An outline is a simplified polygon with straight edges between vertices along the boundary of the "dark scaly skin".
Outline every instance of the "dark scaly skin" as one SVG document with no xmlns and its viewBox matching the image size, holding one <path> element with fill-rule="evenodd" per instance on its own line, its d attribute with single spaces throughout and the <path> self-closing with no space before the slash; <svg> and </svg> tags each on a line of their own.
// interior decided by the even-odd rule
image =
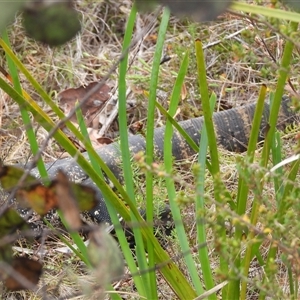
<svg viewBox="0 0 300 300">
<path fill-rule="evenodd" d="M 250 133 L 252 121 L 255 109 L 255 104 L 247 105 L 213 114 L 213 120 L 217 136 L 218 145 L 230 151 L 239 152 L 246 151 Z M 73 181 L 79 181 L 88 185 L 94 185 L 93 183 L 72 158 L 58 160 L 52 164 L 47 165 L 50 177 L 54 176 L 58 169 L 62 169 L 69 177 Z M 120 167 L 121 157 L 118 143 L 113 143 L 98 150 L 98 154 L 112 171 L 118 179 L 122 182 L 122 171 Z M 178 133 L 174 131 L 173 140 L 173 155 L 176 160 L 184 159 L 189 157 L 195 153 Z M 289 109 L 289 98 L 284 96 L 278 119 L 278 128 L 283 129 L 290 124 L 299 120 L 299 117 Z M 183 128 L 198 145 L 200 140 L 200 133 L 204 120 L 202 116 L 198 118 L 192 119 L 179 123 Z M 93 210 L 88 213 L 92 220 L 98 223 L 103 222 L 110 223 L 110 218 L 102 195 L 100 190 L 98 190 L 99 205 Z M 140 151 L 145 151 L 145 141 L 144 137 L 139 135 L 129 137 L 129 143 L 132 154 L 138 153 Z M 163 157 L 164 127 L 160 127 L 155 130 L 155 136 L 154 141 L 156 156 Z M 265 104 L 264 111 L 260 127 L 260 132 L 258 142 L 263 140 L 266 131 L 269 114 L 269 105 Z M 36 170 L 32 171 L 37 174 Z"/>
</svg>

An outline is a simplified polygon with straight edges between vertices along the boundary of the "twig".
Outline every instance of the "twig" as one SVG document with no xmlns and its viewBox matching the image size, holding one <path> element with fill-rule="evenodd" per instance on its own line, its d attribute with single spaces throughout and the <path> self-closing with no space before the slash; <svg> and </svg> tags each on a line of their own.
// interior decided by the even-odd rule
<svg viewBox="0 0 300 300">
<path fill-rule="evenodd" d="M 203 45 L 203 49 L 206 49 L 216 45 L 222 42 L 222 41 L 230 39 L 238 35 L 242 32 L 248 29 L 253 27 L 252 24 L 247 26 L 246 27 L 239 30 L 227 36 L 226 36 L 222 39 L 220 39 L 216 41 L 210 43 L 204 46 Z"/>
<path fill-rule="evenodd" d="M 115 106 L 111 112 L 109 116 L 106 120 L 99 132 L 99 136 L 102 137 L 106 132 L 111 125 L 112 122 L 114 121 L 118 114 L 118 93 L 114 93 L 116 94 L 113 96 L 116 100 L 116 104 Z M 126 97 L 128 97 L 132 90 L 128 89 L 126 95 Z M 105 108 L 101 111 L 103 112 L 109 103 L 107 101 L 107 104 Z"/>
<path fill-rule="evenodd" d="M 199 296 L 193 299 L 196 300 L 201 300 L 206 298 L 213 294 L 214 294 L 225 286 L 230 282 L 226 280 L 227 281 L 225 281 L 221 283 L 209 290 L 205 292 Z"/>
</svg>

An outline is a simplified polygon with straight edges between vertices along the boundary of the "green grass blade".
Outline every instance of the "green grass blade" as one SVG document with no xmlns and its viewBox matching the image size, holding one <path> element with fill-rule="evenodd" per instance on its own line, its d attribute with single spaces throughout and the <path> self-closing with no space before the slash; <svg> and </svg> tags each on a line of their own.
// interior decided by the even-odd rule
<svg viewBox="0 0 300 300">
<path fill-rule="evenodd" d="M 216 135 L 214 130 L 212 118 L 212 113 L 210 108 L 209 99 L 209 95 L 208 86 L 206 78 L 206 71 L 205 60 L 201 41 L 197 39 L 195 43 L 197 63 L 198 73 L 198 80 L 200 92 L 202 103 L 204 120 L 206 128 L 208 135 L 209 151 L 210 151 L 212 171 L 212 175 L 215 175 L 219 173 L 220 169 L 219 163 L 219 159 L 217 147 Z"/>
<path fill-rule="evenodd" d="M 127 111 L 126 94 L 127 90 L 126 77 L 128 65 L 128 55 L 126 55 L 120 64 L 119 78 L 118 82 L 119 92 L 118 96 L 119 100 L 119 117 L 120 137 L 120 141 L 122 153 L 122 166 L 124 174 L 124 179 L 127 191 L 133 202 L 136 203 L 135 200 L 133 176 L 131 165 L 131 157 L 129 149 L 128 137 L 127 126 Z M 136 14 L 137 13 L 135 5 L 134 5 L 129 16 L 126 28 L 123 45 L 123 51 L 129 47 L 131 41 L 134 24 L 135 24 Z"/>
<path fill-rule="evenodd" d="M 164 43 L 164 39 L 170 14 L 166 8 L 163 13 L 158 35 L 158 38 L 155 51 L 152 68 L 150 84 L 149 99 L 148 107 L 147 124 L 146 149 L 146 164 L 151 165 L 153 161 L 153 153 L 154 149 L 153 145 L 154 131 L 154 115 L 156 95 L 157 86 L 161 55 Z M 180 273 L 177 267 L 173 264 L 172 266 L 168 264 L 168 267 L 164 267 L 161 269 L 161 273 L 180 299 L 191 299 L 196 297 L 196 293 L 189 284 L 185 277 Z M 147 224 L 152 224 L 153 218 L 153 178 L 151 172 L 146 172 L 146 178 L 147 216 Z M 153 243 L 154 254 L 156 263 L 158 263 L 158 257 L 164 258 L 165 262 L 167 258 L 163 252 L 156 239 L 152 241 L 150 240 L 146 243 Z M 145 229 L 147 230 L 153 231 L 149 227 Z"/>
<path fill-rule="evenodd" d="M 264 109 L 267 88 L 263 85 L 261 88 L 256 106 L 252 123 L 252 127 L 249 140 L 247 152 L 245 159 L 247 162 L 252 163 L 254 159 L 254 154 L 257 147 L 257 141 L 259 134 L 261 121 Z M 237 214 L 241 215 L 245 214 L 249 190 L 249 188 L 247 184 L 240 174 L 238 184 L 237 207 Z M 230 282 L 228 286 L 228 297 L 234 297 L 239 298 L 240 288 L 240 280 L 236 280 Z M 236 226 L 234 238 L 237 243 L 240 243 L 242 238 L 243 230 L 240 226 Z M 240 257 L 237 257 L 234 263 L 235 268 L 240 268 L 241 261 Z M 244 172 L 241 169 L 240 173 Z M 244 271 L 248 274 L 248 271 Z"/>
<path fill-rule="evenodd" d="M 128 65 L 128 53 L 120 63 L 119 82 L 118 80 L 119 92 L 119 116 L 120 138 L 122 162 L 122 165 L 126 190 L 133 203 L 136 205 L 135 192 L 133 180 L 133 175 L 131 165 L 131 157 L 129 149 L 127 126 L 127 107 L 126 98 L 127 90 L 126 77 Z M 143 273 L 148 267 L 144 244 L 139 226 L 134 226 L 133 229 L 134 236 L 136 243 L 136 254 L 139 268 Z M 138 290 L 142 297 L 157 299 L 155 273 L 151 272 L 151 280 L 150 279 L 150 274 L 145 273 L 141 276 L 143 283 L 143 289 Z M 123 45 L 123 51 L 130 46 L 131 40 L 136 18 L 137 11 L 135 5 L 133 5 L 132 9 L 127 22 Z M 134 225 L 137 221 L 133 214 L 131 215 Z M 152 254 L 152 265 L 154 265 L 153 256 Z"/>
<path fill-rule="evenodd" d="M 158 38 L 155 50 L 152 68 L 151 72 L 151 76 L 149 90 L 147 121 L 146 149 L 146 163 L 150 166 L 153 161 L 154 146 L 153 148 L 154 132 L 155 125 L 154 121 L 155 103 L 158 78 L 161 56 L 170 15 L 170 12 L 166 9 L 164 9 L 159 29 Z M 154 208 L 153 201 L 153 176 L 150 172 L 146 172 L 146 220 L 149 225 L 151 230 L 153 231 Z M 153 267 L 155 263 L 154 252 L 154 246 L 151 242 L 147 242 L 147 248 L 149 255 L 149 266 Z M 150 274 L 151 287 L 156 286 L 156 281 L 154 284 L 154 274 Z M 153 292 L 153 296 L 157 299 L 157 291 Z"/>
<path fill-rule="evenodd" d="M 270 113 L 269 125 L 270 125 L 265 141 L 263 149 L 263 156 L 261 164 L 262 166 L 266 167 L 269 157 L 270 149 L 272 144 L 275 131 L 277 123 L 277 119 L 281 104 L 282 98 L 284 91 L 286 81 L 288 77 L 288 72 L 290 67 L 294 44 L 292 41 L 287 41 L 284 48 L 281 64 L 278 71 L 279 75 L 275 93 L 274 92 L 274 97 Z M 291 21 L 290 28 L 291 32 L 296 32 L 298 27 L 298 23 L 292 22 Z"/>
<path fill-rule="evenodd" d="M 276 90 L 274 94 L 274 97 L 270 114 L 270 118 L 269 122 L 270 128 L 267 135 L 263 150 L 263 155 L 261 163 L 262 166 L 267 166 L 271 145 L 272 147 L 276 127 L 278 115 L 285 86 L 286 81 L 288 77 L 288 73 L 292 60 L 294 45 L 293 41 L 286 41 L 280 66 L 279 71 L 279 75 Z M 265 269 L 267 270 L 271 269 L 268 266 L 273 263 L 277 253 L 277 245 L 272 245 L 269 251 L 266 263 Z M 290 32 L 296 32 L 299 24 L 295 22 L 290 22 Z M 257 214 L 255 210 L 253 210 L 253 215 L 251 215 L 251 222 L 252 224 L 256 223 L 257 218 L 255 218 Z M 279 207 L 278 214 L 279 212 L 279 219 L 284 216 L 285 210 Z M 260 293 L 259 299 L 264 299 L 266 294 L 262 291 Z M 267 271 L 264 277 L 263 282 L 267 281 L 268 273 Z M 284 199 L 280 199 L 280 206 L 284 204 Z M 299 165 L 295 167 L 298 169 Z M 258 211 L 258 204 L 256 209 Z"/>
<path fill-rule="evenodd" d="M 167 188 L 169 201 L 175 225 L 177 235 L 182 252 L 187 253 L 190 248 L 186 233 L 182 221 L 180 208 L 176 202 L 176 191 L 174 181 L 172 177 L 166 177 L 166 186 Z M 186 53 L 182 62 L 172 93 L 170 103 L 169 113 L 171 116 L 175 115 L 178 105 L 180 97 L 180 93 L 184 79 L 188 66 L 188 53 Z M 171 123 L 167 121 L 165 129 L 164 144 L 164 162 L 165 168 L 167 173 L 171 174 L 173 170 L 172 145 L 173 128 Z M 196 267 L 191 252 L 184 257 L 184 259 L 186 264 L 189 271 L 190 276 L 195 288 L 198 295 L 203 293 L 203 290 L 201 282 L 199 278 L 198 271 Z"/>
<path fill-rule="evenodd" d="M 166 117 L 167 119 L 179 133 L 191 148 L 197 153 L 199 152 L 199 147 L 189 135 L 179 124 L 164 108 L 159 102 L 155 101 L 155 104 L 157 108 L 158 108 L 162 115 Z M 210 164 L 207 159 L 206 162 L 206 166 L 210 172 L 211 174 L 211 168 Z"/>
<path fill-rule="evenodd" d="M 197 153 L 199 152 L 199 148 L 197 144 L 194 141 L 179 124 L 170 114 L 169 112 L 164 109 L 164 108 L 159 102 L 155 101 L 155 104 L 156 106 L 159 110 L 167 119 L 181 135 L 191 148 Z"/>
<path fill-rule="evenodd" d="M 153 161 L 154 145 L 153 146 L 155 124 L 154 120 L 155 104 L 157 87 L 159 70 L 162 51 L 164 44 L 165 36 L 169 20 L 170 14 L 169 10 L 165 8 L 163 14 L 159 30 L 157 42 L 154 56 L 151 74 L 150 86 L 148 103 L 147 122 L 146 148 L 146 164 L 151 165 Z M 151 172 L 146 172 L 146 196 L 147 200 L 146 211 L 146 219 L 149 224 L 153 224 L 153 213 L 154 209 L 153 204 L 153 176 Z"/>
<path fill-rule="evenodd" d="M 263 85 L 260 90 L 260 91 L 256 106 L 254 116 L 252 123 L 252 127 L 248 144 L 246 160 L 251 164 L 254 160 L 254 154 L 257 147 L 257 142 L 259 134 L 260 129 L 260 125 L 264 109 L 267 88 Z M 240 176 L 239 181 L 238 189 L 237 204 L 237 212 L 240 216 L 245 213 L 249 188 L 248 187 L 244 180 Z M 241 233 L 238 229 L 235 236 L 239 239 Z"/>
<path fill-rule="evenodd" d="M 282 161 L 282 154 L 281 156 L 282 148 L 282 144 L 279 132 L 275 132 L 274 137 L 274 139 L 272 147 L 272 157 L 273 165 L 276 165 Z M 277 207 L 278 207 L 283 195 L 284 188 L 282 184 L 282 180 L 279 178 L 283 178 L 284 174 L 283 175 L 283 170 L 282 168 L 278 168 L 275 172 L 275 176 L 273 178 L 274 186 L 276 195 Z"/>
<path fill-rule="evenodd" d="M 35 134 L 31 122 L 30 117 L 26 109 L 22 106 L 20 106 L 21 115 L 22 117 L 23 123 L 25 127 L 29 142 L 32 153 L 34 155 L 38 152 L 39 148 Z M 23 93 L 19 78 L 18 72 L 14 62 L 6 52 L 6 57 L 9 69 L 9 72 L 12 78 L 14 87 L 18 93 L 22 94 Z M 44 178 L 44 179 L 48 177 L 47 171 L 43 162 L 42 158 L 40 158 L 37 162 L 37 166 L 42 178 Z M 8 36 L 7 31 L 3 31 L 3 39 L 7 46 L 7 47 L 11 48 Z"/>
<path fill-rule="evenodd" d="M 199 171 L 197 176 L 195 205 L 196 203 L 196 217 L 199 211 L 204 211 L 205 209 L 204 189 L 205 185 L 205 169 L 207 153 L 208 143 L 206 128 L 204 123 L 201 133 L 201 138 L 199 148 L 199 155 L 198 157 Z M 206 290 L 212 289 L 215 285 L 213 277 L 209 259 L 207 246 L 198 249 L 198 254 L 201 265 L 202 272 Z M 198 244 L 206 244 L 206 229 L 205 222 L 201 216 L 201 218 L 197 217 L 196 224 L 197 222 L 197 230 Z M 210 101 L 210 106 L 212 112 L 216 102 L 216 95 L 212 94 Z M 217 299 L 216 295 L 212 294 L 208 299 L 213 300 Z"/>
<path fill-rule="evenodd" d="M 243 2 L 235 2 L 237 1 L 233 2 L 230 8 L 233 10 L 240 12 L 241 11 L 245 13 L 249 13 L 258 15 L 262 15 L 266 17 L 275 18 L 280 20 L 284 20 L 296 22 L 300 22 L 300 14 L 296 12 L 294 12 L 283 10 L 276 8 L 277 9 L 271 8 L 272 7 L 254 5 Z"/>
<path fill-rule="evenodd" d="M 212 117 L 212 113 L 210 108 L 208 86 L 206 78 L 206 70 L 204 54 L 201 41 L 200 40 L 196 40 L 195 44 L 197 64 L 198 78 L 198 82 L 201 96 L 203 112 L 205 126 L 206 126 L 208 141 L 210 155 L 212 176 L 213 176 L 216 185 L 219 175 L 220 171 L 219 160 L 216 137 Z M 227 192 L 223 183 L 219 183 L 220 187 L 217 192 L 216 186 L 214 186 L 214 195 L 217 202 L 222 203 L 221 194 L 231 195 Z M 220 258 L 220 269 L 223 274 L 228 274 L 228 266 L 226 261 L 222 255 Z M 225 239 L 226 235 L 225 226 L 223 226 L 219 233 L 221 238 Z M 224 220 L 218 216 L 218 221 L 220 224 L 224 223 Z M 223 296 L 227 288 L 226 286 L 223 290 Z M 222 192 L 219 191 L 222 190 Z"/>
</svg>

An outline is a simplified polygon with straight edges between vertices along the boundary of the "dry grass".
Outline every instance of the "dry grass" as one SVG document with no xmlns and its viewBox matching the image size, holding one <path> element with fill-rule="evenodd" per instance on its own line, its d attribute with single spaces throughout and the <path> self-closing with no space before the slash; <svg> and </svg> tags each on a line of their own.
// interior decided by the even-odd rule
<svg viewBox="0 0 300 300">
<path fill-rule="evenodd" d="M 233 107 L 255 101 L 261 84 L 266 83 L 271 90 L 276 83 L 276 75 L 284 41 L 281 36 L 262 25 L 234 15 L 226 14 L 214 22 L 203 24 L 193 24 L 186 21 L 179 22 L 175 17 L 171 19 L 165 45 L 165 53 L 173 58 L 161 66 L 158 98 L 166 107 L 184 52 L 190 50 L 190 64 L 185 84 L 189 96 L 180 103 L 181 112 L 177 119 L 181 120 L 201 115 L 201 106 L 198 92 L 193 40 L 200 37 L 205 49 L 208 82 L 211 90 L 218 95 L 218 108 Z M 107 71 L 121 53 L 123 35 L 130 6 L 129 0 L 118 4 L 114 1 L 105 1 L 100 4 L 96 1 L 78 0 L 77 7 L 82 16 L 83 31 L 76 38 L 65 46 L 54 49 L 39 44 L 25 36 L 18 17 L 10 27 L 9 32 L 12 47 L 20 59 L 49 94 L 55 99 L 58 93 L 66 88 L 75 87 L 99 80 Z M 137 36 L 142 31 L 142 36 L 130 52 L 130 68 L 128 72 L 128 85 L 132 91 L 130 97 L 138 102 L 135 110 L 130 116 L 132 122 L 137 120 L 144 121 L 147 104 L 145 93 L 149 88 L 149 82 L 159 20 L 155 20 L 150 16 L 138 16 L 136 28 Z M 12 164 L 18 163 L 24 164 L 31 156 L 28 142 L 17 105 L 1 92 L 0 97 L 0 157 L 5 163 Z M 62 296 L 67 296 L 82 288 L 82 284 L 92 280 L 75 257 L 68 257 L 55 253 L 44 257 L 46 269 L 41 286 L 45 287 L 52 300 Z M 193 177 L 190 165 L 195 161 L 192 159 L 179 168 L 179 177 L 189 185 L 189 190 L 179 184 L 177 189 L 186 191 L 187 205 L 182 207 L 191 244 L 195 246 L 194 215 L 193 207 L 189 203 L 189 196 L 193 196 Z M 228 189 L 234 194 L 237 186 L 236 160 L 241 155 L 221 150 L 221 170 Z M 45 160 L 53 160 L 60 156 L 63 150 L 51 140 L 44 154 Z M 135 293 L 132 280 L 128 279 L 118 283 L 118 289 L 130 293 L 125 299 L 134 299 L 138 297 Z M 2 293 L 3 299 L 42 299 L 33 294 L 23 293 Z M 299 62 L 296 54 L 290 78 L 297 91 Z M 174 297 L 160 278 L 160 295 L 162 300 Z M 286 270 L 282 267 L 277 279 L 284 290 L 288 284 L 286 277 Z M 206 184 L 206 195 L 209 200 L 213 198 L 213 181 L 208 177 Z M 181 251 L 173 238 L 169 248 L 170 255 L 175 256 Z M 39 98 L 26 81 L 22 79 L 23 87 L 42 105 Z M 47 133 L 39 127 L 37 137 L 40 143 L 45 139 Z M 208 236 L 210 255 L 214 258 L 213 235 Z M 216 209 L 212 201 L 210 209 L 211 213 L 207 218 L 213 223 Z M 117 70 L 110 79 L 110 83 L 116 88 Z M 1 65 L 7 67 L 3 55 L 0 59 Z M 157 127 L 164 122 L 158 114 Z M 248 299 L 257 299 L 256 290 Z M 184 264 L 181 260 L 178 265 L 185 272 Z M 146 32 L 142 30 L 151 24 L 151 29 Z M 45 246 L 51 249 L 52 244 Z"/>
</svg>

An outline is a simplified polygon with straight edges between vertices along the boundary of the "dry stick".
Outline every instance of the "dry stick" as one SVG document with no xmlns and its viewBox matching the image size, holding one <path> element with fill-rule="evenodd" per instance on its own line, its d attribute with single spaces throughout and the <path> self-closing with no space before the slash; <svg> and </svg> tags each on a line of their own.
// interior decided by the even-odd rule
<svg viewBox="0 0 300 300">
<path fill-rule="evenodd" d="M 106 132 L 116 117 L 118 113 L 118 99 L 115 106 L 106 120 L 99 132 L 99 136 L 102 137 Z M 130 91 L 132 90 L 128 89 L 126 95 L 127 98 L 130 93 L 132 92 Z M 118 97 L 118 93 L 117 93 L 112 97 Z M 102 110 L 103 111 L 106 107 Z"/>
<path fill-rule="evenodd" d="M 223 38 L 216 41 L 210 43 L 204 46 L 203 45 L 203 49 L 206 49 L 216 45 L 224 41 L 225 40 L 231 39 L 232 38 L 238 35 L 244 31 L 250 28 L 252 28 L 252 24 L 247 26 L 246 27 L 239 30 L 231 34 L 226 36 Z"/>
<path fill-rule="evenodd" d="M 226 285 L 230 282 L 226 280 L 226 281 L 223 282 L 217 285 L 211 289 L 205 292 L 199 296 L 194 299 L 195 300 L 200 300 L 205 299 L 211 295 L 214 294 L 224 287 Z"/>
</svg>

